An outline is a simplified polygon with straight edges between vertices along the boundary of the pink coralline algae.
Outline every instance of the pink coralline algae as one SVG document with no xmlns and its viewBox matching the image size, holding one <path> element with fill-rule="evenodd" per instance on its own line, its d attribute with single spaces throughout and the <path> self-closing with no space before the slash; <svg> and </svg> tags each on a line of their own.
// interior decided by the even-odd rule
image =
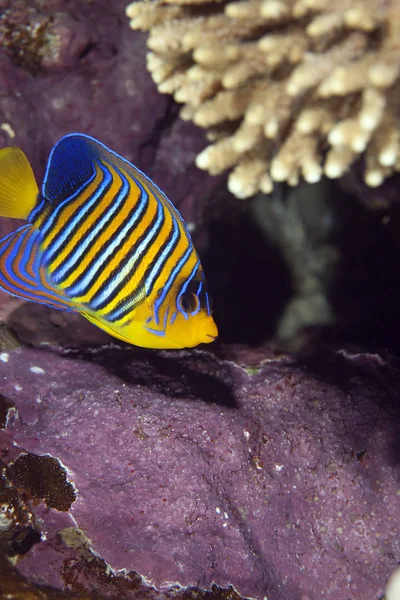
<svg viewBox="0 0 400 600">
<path fill-rule="evenodd" d="M 149 584 L 164 592 L 186 586 L 234 588 L 243 596 L 272 600 L 332 600 L 379 599 L 387 579 L 400 559 L 399 528 L 399 417 L 397 401 L 400 382 L 400 361 L 390 356 L 340 351 L 302 364 L 261 351 L 254 357 L 226 348 L 225 359 L 205 351 L 158 353 L 111 345 L 84 351 L 69 351 L 22 348 L 1 354 L 2 393 L 7 400 L 9 417 L 0 432 L 1 450 L 11 482 L 18 466 L 17 489 L 23 488 L 21 457 L 31 456 L 37 473 L 46 466 L 37 457 L 52 457 L 62 472 L 53 481 L 58 490 L 50 504 L 45 492 L 35 494 L 30 507 L 42 541 L 33 545 L 18 561 L 18 569 L 32 580 L 62 588 L 66 587 L 66 564 L 71 564 L 78 543 L 67 543 L 71 531 L 116 574 L 130 578 L 135 571 Z M 89 576 L 75 576 L 80 592 L 95 589 Z M 123 597 L 110 586 L 106 593 L 109 598 Z"/>
</svg>

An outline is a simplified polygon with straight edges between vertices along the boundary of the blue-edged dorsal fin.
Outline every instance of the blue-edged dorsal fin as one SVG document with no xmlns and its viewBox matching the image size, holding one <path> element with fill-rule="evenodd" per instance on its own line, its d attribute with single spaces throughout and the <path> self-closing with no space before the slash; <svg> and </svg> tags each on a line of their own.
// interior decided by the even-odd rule
<svg viewBox="0 0 400 600">
<path fill-rule="evenodd" d="M 181 216 L 173 204 L 150 178 L 133 164 L 94 138 L 85 134 L 73 133 L 65 136 L 54 146 L 49 158 L 42 189 L 43 196 L 53 204 L 66 200 L 78 194 L 96 175 L 96 162 L 101 161 L 126 173 L 141 186 L 145 187 L 148 191 L 171 211 L 185 229 L 186 236 L 188 234 Z"/>
<path fill-rule="evenodd" d="M 40 260 L 41 256 L 39 247 L 41 234 L 28 223 L 0 240 L 0 289 L 20 298 L 44 304 L 61 310 L 72 311 L 77 310 L 70 303 L 67 297 L 58 292 L 47 280 Z"/>
<path fill-rule="evenodd" d="M 74 134 L 65 135 L 53 148 L 50 155 L 47 166 L 42 188 L 42 195 L 54 205 L 73 197 L 89 183 L 94 177 L 96 173 L 94 159 L 97 158 L 92 145 L 92 138 L 83 134 Z"/>
<path fill-rule="evenodd" d="M 27 219 L 37 202 L 39 192 L 31 166 L 25 154 L 17 147 L 9 147 L 0 150 L 0 216 L 14 218 Z"/>
</svg>

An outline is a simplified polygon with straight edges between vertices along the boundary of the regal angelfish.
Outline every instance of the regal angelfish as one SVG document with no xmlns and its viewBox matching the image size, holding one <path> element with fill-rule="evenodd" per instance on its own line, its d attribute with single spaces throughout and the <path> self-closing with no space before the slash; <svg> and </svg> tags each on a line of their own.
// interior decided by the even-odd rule
<svg viewBox="0 0 400 600">
<path fill-rule="evenodd" d="M 0 150 L 0 216 L 26 219 L 27 223 L 0 241 L 0 288 L 15 296 L 63 310 L 79 312 L 94 324 L 114 336 L 129 343 L 148 348 L 183 348 L 213 341 L 217 335 L 217 328 L 211 314 L 210 300 L 201 264 L 181 215 L 163 193 L 143 172 L 96 140 L 83 134 L 71 134 L 62 138 L 51 151 L 40 193 L 30 165 L 24 153 L 16 146 Z"/>
</svg>

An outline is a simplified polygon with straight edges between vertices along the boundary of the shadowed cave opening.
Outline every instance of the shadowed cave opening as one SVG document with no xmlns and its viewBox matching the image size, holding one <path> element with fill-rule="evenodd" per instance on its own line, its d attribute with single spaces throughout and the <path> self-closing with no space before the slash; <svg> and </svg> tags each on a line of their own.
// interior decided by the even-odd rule
<svg viewBox="0 0 400 600">
<path fill-rule="evenodd" d="M 210 219 L 208 231 L 209 245 L 201 257 L 214 303 L 214 312 L 219 328 L 221 342 L 255 345 L 268 344 L 289 351 L 313 351 L 323 342 L 358 344 L 370 349 L 387 348 L 396 353 L 400 353 L 400 312 L 399 305 L 400 259 L 400 207 L 394 204 L 373 209 L 341 189 L 333 182 L 329 182 L 328 189 L 313 201 L 304 192 L 294 193 L 283 186 L 282 197 L 279 201 L 283 217 L 289 219 L 295 214 L 294 224 L 282 227 L 268 203 L 277 202 L 272 196 L 249 200 L 245 212 L 241 207 L 236 217 L 224 218 L 223 213 Z M 299 340 L 279 338 L 283 320 L 291 318 L 285 311 L 296 294 L 296 281 L 313 269 L 318 260 L 316 279 L 320 284 L 319 292 L 329 306 L 327 323 L 318 322 L 318 315 L 314 315 L 311 299 L 306 317 L 312 324 L 302 323 L 304 316 L 300 314 L 293 328 Z M 302 227 L 304 234 L 304 245 L 310 245 L 304 254 L 305 260 L 298 263 L 290 257 L 296 252 L 296 245 L 291 249 L 291 226 L 296 236 L 296 228 Z M 322 251 L 334 253 L 334 260 L 318 259 Z M 264 205 L 261 212 L 253 209 L 257 202 Z"/>
</svg>

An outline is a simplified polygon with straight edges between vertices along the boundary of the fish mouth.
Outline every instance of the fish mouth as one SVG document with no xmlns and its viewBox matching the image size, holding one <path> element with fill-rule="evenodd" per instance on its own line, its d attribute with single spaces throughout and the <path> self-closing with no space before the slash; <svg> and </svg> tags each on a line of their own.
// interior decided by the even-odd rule
<svg viewBox="0 0 400 600">
<path fill-rule="evenodd" d="M 215 341 L 216 340 L 218 336 L 216 335 L 206 334 L 207 337 L 211 339 L 211 341 Z"/>
</svg>

